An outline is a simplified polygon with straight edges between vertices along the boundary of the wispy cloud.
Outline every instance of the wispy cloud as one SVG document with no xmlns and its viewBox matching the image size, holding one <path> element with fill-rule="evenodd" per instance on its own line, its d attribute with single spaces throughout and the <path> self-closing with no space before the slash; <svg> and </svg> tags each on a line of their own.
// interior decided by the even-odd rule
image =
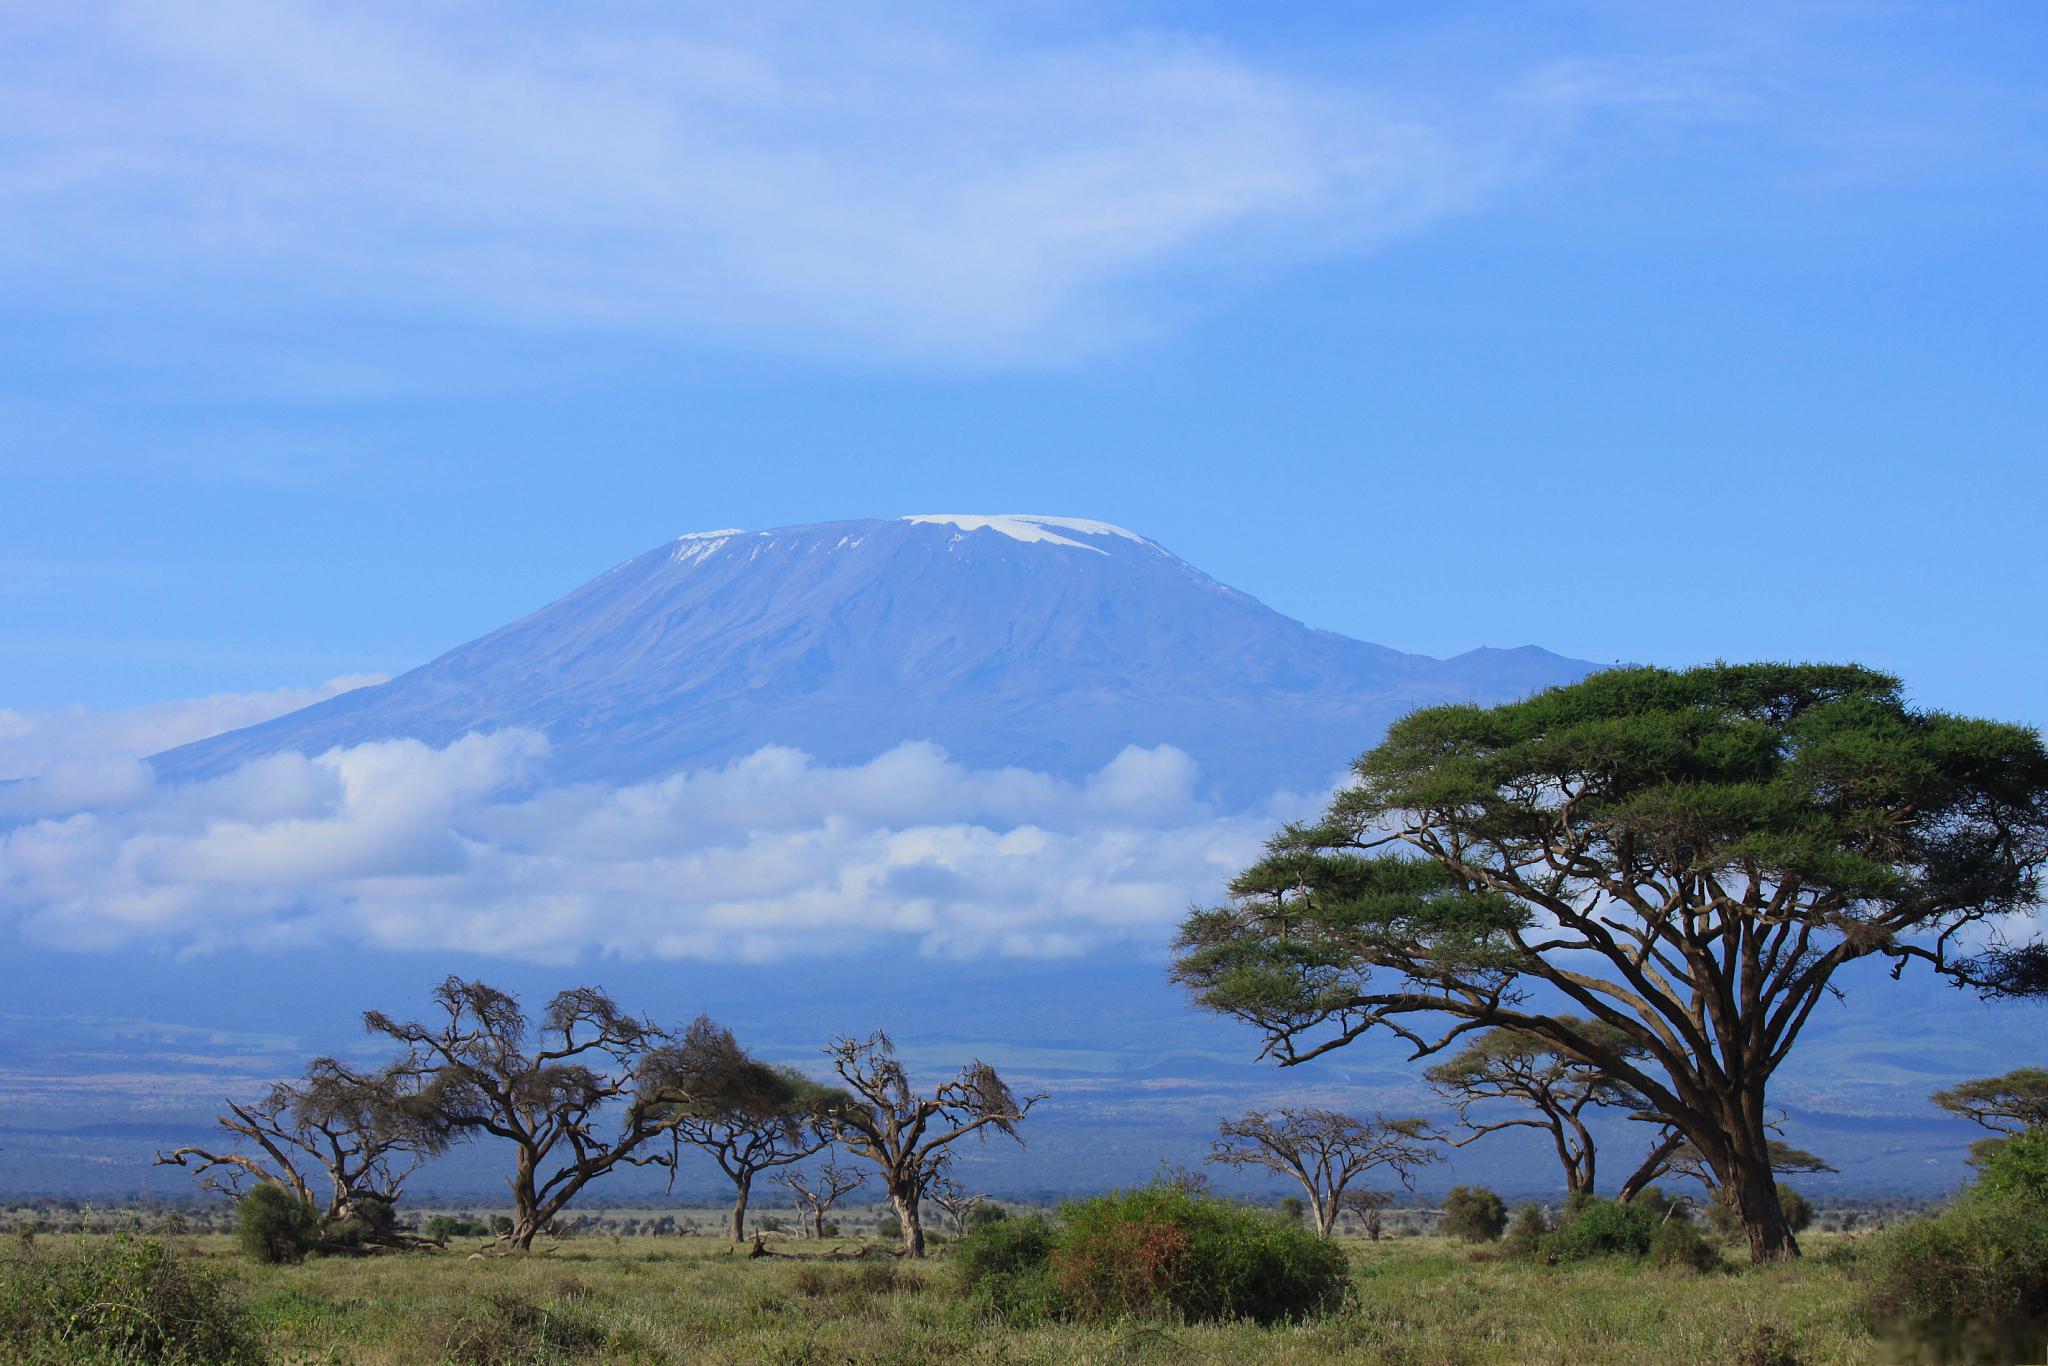
<svg viewBox="0 0 2048 1366">
<path fill-rule="evenodd" d="M 861 766 L 825 767 L 790 749 L 767 748 L 728 766 L 626 787 L 545 785 L 546 742 L 529 731 L 468 736 L 439 750 L 411 740 L 373 743 L 316 756 L 274 755 L 212 782 L 161 788 L 131 759 L 96 789 L 24 785 L 12 793 L 14 826 L 0 835 L 0 909 L 31 941 L 76 948 L 355 945 L 389 949 L 442 949 L 555 961 L 586 954 L 748 960 L 859 950 L 893 940 L 936 955 L 1062 956 L 1113 943 L 1160 944 L 1180 914 L 1255 854 L 1276 812 L 1217 813 L 1196 800 L 1196 765 L 1175 748 L 1128 749 L 1088 780 L 1074 784 L 1022 769 L 967 770 L 928 744 L 903 745 Z M 1306 799 L 1275 798 L 1292 815 Z"/>
<path fill-rule="evenodd" d="M 0 261 L 15 270 L 80 269 L 137 283 L 155 273 L 483 309 L 501 315 L 834 335 L 921 351 L 1088 343 L 1137 324 L 1115 297 L 1131 281 L 1233 237 L 1372 242 L 1466 204 L 1499 174 L 1490 149 L 1448 135 L 1421 111 L 1266 69 L 1212 39 L 1128 33 L 1032 43 L 835 5 L 784 18 L 773 11 L 604 5 L 568 11 L 444 4 L 375 9 L 226 0 L 201 7 L 88 2 L 8 25 L 0 103 Z"/>
</svg>

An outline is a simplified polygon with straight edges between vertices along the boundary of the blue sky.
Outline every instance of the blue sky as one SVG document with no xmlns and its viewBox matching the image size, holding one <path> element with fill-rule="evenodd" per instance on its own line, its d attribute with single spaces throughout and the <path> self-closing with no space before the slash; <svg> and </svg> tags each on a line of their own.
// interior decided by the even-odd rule
<svg viewBox="0 0 2048 1366">
<path fill-rule="evenodd" d="M 169 8 L 81 2 L 0 16 L 0 708 L 110 708 L 404 669 L 679 531 L 927 511 L 1031 511 L 1098 517 L 1142 530 L 1218 577 L 1316 625 L 1431 654 L 1528 641 L 1590 659 L 1856 658 L 1899 670 L 1927 703 L 2042 722 L 2039 514 L 2045 504 L 2044 12 L 2037 4 L 1692 6 L 1654 4 L 830 6 L 350 6 L 236 3 Z"/>
</svg>

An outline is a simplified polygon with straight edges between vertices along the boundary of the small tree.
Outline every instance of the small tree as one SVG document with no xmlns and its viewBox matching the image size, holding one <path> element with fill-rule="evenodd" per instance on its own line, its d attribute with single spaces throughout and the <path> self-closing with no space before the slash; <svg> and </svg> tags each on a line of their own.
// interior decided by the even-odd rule
<svg viewBox="0 0 2048 1366">
<path fill-rule="evenodd" d="M 1428 1069 L 1424 1076 L 1439 1093 L 1451 1101 L 1468 1135 L 1450 1144 L 1460 1148 L 1492 1133 L 1514 1128 L 1536 1128 L 1550 1135 L 1563 1169 L 1568 1194 L 1591 1194 L 1595 1188 L 1597 1145 L 1585 1121 L 1587 1111 L 1606 1107 L 1640 1112 L 1647 1103 L 1636 1090 L 1550 1040 L 1524 1031 L 1502 1028 L 1484 1032 L 1449 1059 Z M 1593 1021 L 1566 1015 L 1571 1031 L 1602 1040 L 1617 1056 L 1640 1059 L 1644 1052 L 1625 1033 Z M 1503 1101 L 1535 1113 L 1500 1116 L 1489 1113 L 1475 1119 L 1474 1109 Z"/>
<path fill-rule="evenodd" d="M 1295 1179 L 1307 1194 L 1319 1234 L 1331 1234 L 1349 1184 L 1363 1173 L 1380 1167 L 1393 1171 L 1405 1186 L 1412 1186 L 1412 1170 L 1439 1159 L 1430 1143 L 1433 1136 L 1422 1119 L 1370 1120 L 1322 1109 L 1283 1107 L 1269 1112 L 1253 1111 L 1222 1124 L 1206 1161 L 1230 1167 L 1259 1166 Z"/>
<path fill-rule="evenodd" d="M 813 1156 L 831 1142 L 828 1113 L 845 1100 L 844 1093 L 817 1084 L 791 1068 L 776 1068 L 758 1085 L 721 1091 L 703 1101 L 679 1107 L 683 1113 L 673 1132 L 679 1141 L 707 1152 L 735 1187 L 735 1201 L 730 1214 L 729 1233 L 733 1242 L 743 1241 L 752 1185 L 760 1172 L 788 1166 Z M 684 1055 L 701 1060 L 724 1056 L 734 1068 L 744 1056 L 731 1032 L 700 1016 L 688 1029 L 681 1047 Z"/>
<path fill-rule="evenodd" d="M 966 1136 L 993 1129 L 1021 1143 L 1016 1127 L 1043 1096 L 1016 1097 L 992 1067 L 976 1059 L 926 1097 L 917 1096 L 888 1036 L 878 1031 L 864 1039 L 842 1036 L 827 1047 L 826 1054 L 853 1094 L 831 1117 L 834 1134 L 848 1150 L 874 1164 L 902 1233 L 904 1255 L 921 1258 L 925 1252 L 920 1203 L 946 1147 Z"/>
<path fill-rule="evenodd" d="M 1503 1026 L 1539 1036 L 1635 1090 L 1704 1156 L 1741 1216 L 1754 1261 L 1798 1254 L 1777 1199 L 1767 1147 L 1768 1085 L 1843 966 L 1874 955 L 1921 963 L 1960 982 L 1982 976 L 1981 961 L 1955 957 L 1969 928 L 2034 909 L 2048 852 L 2048 749 L 2033 729 L 1909 708 L 1897 678 L 1853 666 L 1755 664 L 1686 670 L 1617 669 L 1501 707 L 1438 706 L 1398 720 L 1318 823 L 1281 830 L 1265 858 L 1232 881 L 1230 904 L 1194 913 L 1183 925 L 1174 974 L 1204 1006 L 1251 1023 L 1283 1065 L 1299 1064 L 1379 1029 L 1433 1054 L 1476 1030 Z M 1631 1059 L 1570 1022 L 1580 1018 L 1622 1031 L 1642 1053 Z"/>
<path fill-rule="evenodd" d="M 1340 1212 L 1352 1214 L 1358 1219 L 1362 1230 L 1370 1241 L 1380 1241 L 1384 1231 L 1384 1210 L 1393 1203 L 1392 1193 L 1374 1189 L 1348 1190 L 1339 1202 Z"/>
<path fill-rule="evenodd" d="M 1491 1242 L 1500 1238 L 1508 1222 L 1508 1211 L 1502 1198 L 1490 1189 L 1460 1185 L 1454 1187 L 1447 1193 L 1444 1207 L 1443 1230 L 1446 1235 L 1470 1242 Z"/>
<path fill-rule="evenodd" d="M 945 1154 L 937 1165 L 927 1186 L 926 1194 L 948 1217 L 955 1239 L 966 1236 L 972 1216 L 986 1198 L 986 1192 L 974 1191 L 954 1178 L 950 1154 Z"/>
<path fill-rule="evenodd" d="M 400 1023 L 375 1010 L 364 1015 L 366 1026 L 407 1046 L 411 1056 L 405 1067 L 433 1095 L 436 1117 L 453 1132 L 489 1134 L 513 1145 L 514 1169 L 507 1179 L 515 1207 L 500 1239 L 521 1252 L 588 1183 L 621 1166 L 676 1166 L 674 1131 L 694 1108 L 735 1102 L 734 1097 L 778 1093 L 783 1080 L 721 1039 L 697 1049 L 701 1035 L 679 1041 L 652 1023 L 628 1014 L 599 989 L 578 988 L 556 994 L 536 1027 L 512 995 L 483 984 L 450 976 L 433 992 L 445 1018 L 435 1023 Z M 623 1111 L 613 1133 L 602 1114 L 615 1108 Z"/>
<path fill-rule="evenodd" d="M 265 1181 L 254 1184 L 237 1204 L 237 1237 L 243 1252 L 254 1260 L 268 1264 L 300 1262 L 317 1241 L 320 1225 L 317 1213 L 310 1204 L 277 1183 Z"/>
<path fill-rule="evenodd" d="M 779 1172 L 775 1179 L 788 1188 L 804 1217 L 803 1222 L 810 1236 L 821 1239 L 826 1236 L 826 1217 L 839 1199 L 865 1183 L 865 1175 L 828 1160 L 812 1174 L 794 1167 Z"/>
<path fill-rule="evenodd" d="M 1619 1197 L 1619 1202 L 1632 1202 L 1649 1181 L 1666 1175 L 1690 1179 L 1700 1185 L 1707 1196 L 1710 1217 L 1718 1226 L 1738 1230 L 1742 1227 L 1739 1206 L 1718 1179 L 1716 1171 L 1690 1143 L 1667 1135 L 1654 1150 L 1663 1154 L 1654 1164 L 1648 1163 L 1634 1175 Z M 1775 1138 L 1768 1140 L 1767 1155 L 1774 1174 L 1809 1174 L 1836 1171 L 1827 1161 Z M 1779 1182 L 1775 1190 L 1780 1196 L 1790 1188 Z"/>
<path fill-rule="evenodd" d="M 2048 1069 L 2027 1067 L 2018 1069 L 1998 1077 L 1970 1080 L 1929 1097 L 1939 1107 L 1970 1120 L 1995 1134 L 1972 1145 L 1971 1162 L 1979 1165 L 2010 1137 L 2048 1124 Z"/>
<path fill-rule="evenodd" d="M 428 1158 L 446 1148 L 451 1134 L 413 1074 L 399 1064 L 373 1074 L 358 1073 L 329 1057 L 313 1061 L 300 1081 L 277 1083 L 251 1103 L 227 1102 L 215 1125 L 241 1146 L 224 1150 L 190 1145 L 156 1155 L 155 1164 L 192 1169 L 201 1187 L 237 1199 L 257 1183 L 275 1186 L 299 1204 L 315 1210 L 320 1228 L 328 1230 L 353 1219 L 371 1229 L 383 1225 L 405 1182 Z"/>
</svg>

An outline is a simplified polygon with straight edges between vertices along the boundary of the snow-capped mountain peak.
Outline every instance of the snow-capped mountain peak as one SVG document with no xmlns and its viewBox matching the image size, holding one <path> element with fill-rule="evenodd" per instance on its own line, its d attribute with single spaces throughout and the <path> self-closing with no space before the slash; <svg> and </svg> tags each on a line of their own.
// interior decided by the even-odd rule
<svg viewBox="0 0 2048 1366">
<path fill-rule="evenodd" d="M 1125 529 L 1108 523 L 1090 519 L 1022 514 L 922 514 L 906 516 L 900 520 L 908 523 L 953 525 L 963 531 L 989 530 L 1021 542 L 1038 542 L 1105 553 L 1102 549 L 1060 534 L 1064 531 L 1092 537 L 1113 536 L 1156 548 L 1156 543 Z"/>
</svg>

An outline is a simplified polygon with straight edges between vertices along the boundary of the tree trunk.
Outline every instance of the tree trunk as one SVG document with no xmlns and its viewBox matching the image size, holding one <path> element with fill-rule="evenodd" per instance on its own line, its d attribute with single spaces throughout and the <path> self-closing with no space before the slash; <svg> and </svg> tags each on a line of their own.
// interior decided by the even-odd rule
<svg viewBox="0 0 2048 1366">
<path fill-rule="evenodd" d="M 511 1231 L 503 1239 L 514 1249 L 521 1252 L 529 1251 L 542 1223 L 535 1183 L 536 1165 L 531 1153 L 522 1147 L 518 1154 L 514 1176 L 511 1181 L 514 1206 Z"/>
<path fill-rule="evenodd" d="M 1305 1184 L 1310 1196 L 1310 1206 L 1314 1216 L 1318 1234 L 1326 1238 L 1331 1236 L 1341 1210 L 1342 1187 L 1332 1191 L 1326 1199 L 1320 1196 L 1313 1187 Z"/>
<path fill-rule="evenodd" d="M 731 1213 L 730 1234 L 732 1241 L 737 1242 L 743 1241 L 745 1237 L 745 1219 L 748 1207 L 750 1194 L 750 1182 L 740 1181 L 736 1183 L 736 1200 Z"/>
<path fill-rule="evenodd" d="M 915 1183 L 905 1187 L 890 1190 L 890 1203 L 898 1217 L 902 1232 L 904 1256 L 922 1259 L 925 1255 L 925 1240 L 920 1213 L 920 1193 Z"/>
<path fill-rule="evenodd" d="M 1759 1141 L 1754 1152 L 1731 1152 L 1723 1176 L 1723 1194 L 1739 1213 L 1753 1262 L 1786 1261 L 1799 1257 L 1798 1243 L 1781 1206 L 1767 1148 Z"/>
</svg>

